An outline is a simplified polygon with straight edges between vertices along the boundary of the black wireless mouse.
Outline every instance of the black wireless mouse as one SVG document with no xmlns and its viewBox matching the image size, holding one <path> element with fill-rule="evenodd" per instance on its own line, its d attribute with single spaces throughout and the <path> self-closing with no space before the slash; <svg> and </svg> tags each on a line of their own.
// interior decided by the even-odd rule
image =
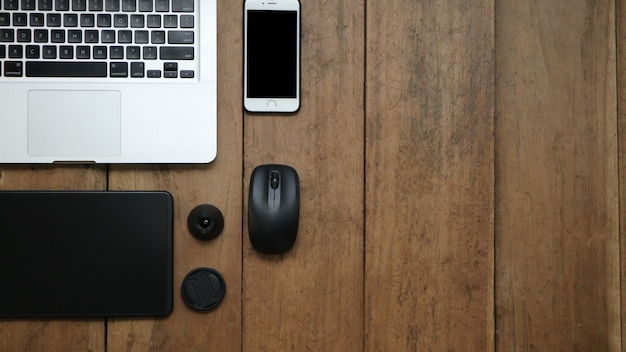
<svg viewBox="0 0 626 352">
<path fill-rule="evenodd" d="M 300 198 L 299 179 L 296 169 L 285 165 L 260 165 L 253 170 L 250 181 L 248 209 L 248 223 L 249 237 L 252 245 L 256 250 L 268 254 L 283 254 L 292 248 L 296 239 L 299 221 Z"/>
</svg>

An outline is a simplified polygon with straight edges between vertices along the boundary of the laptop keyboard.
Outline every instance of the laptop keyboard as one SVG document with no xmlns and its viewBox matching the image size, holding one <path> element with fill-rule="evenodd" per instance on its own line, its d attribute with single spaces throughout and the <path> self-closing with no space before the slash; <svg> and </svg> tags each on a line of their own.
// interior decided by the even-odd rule
<svg viewBox="0 0 626 352">
<path fill-rule="evenodd" d="M 0 0 L 0 80 L 5 81 L 22 77 L 51 78 L 113 78 L 133 80 L 147 80 L 172 79 L 187 80 L 195 77 L 198 67 L 196 56 L 197 18 L 194 0 Z"/>
</svg>

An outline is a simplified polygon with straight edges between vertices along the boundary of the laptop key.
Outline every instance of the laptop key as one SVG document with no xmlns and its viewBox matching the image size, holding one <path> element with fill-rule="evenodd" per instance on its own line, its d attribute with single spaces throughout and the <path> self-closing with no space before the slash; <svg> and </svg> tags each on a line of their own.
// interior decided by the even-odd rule
<svg viewBox="0 0 626 352">
<path fill-rule="evenodd" d="M 193 44 L 194 42 L 194 32 L 192 31 L 169 31 L 168 34 L 168 43 L 171 44 Z"/>
<path fill-rule="evenodd" d="M 165 42 L 165 31 L 152 31 L 151 34 L 151 43 L 154 44 L 164 44 Z"/>
<path fill-rule="evenodd" d="M 194 47 L 160 47 L 160 59 L 165 60 L 194 60 Z"/>
<path fill-rule="evenodd" d="M 161 76 L 161 70 L 148 70 L 147 73 L 147 77 L 150 78 L 160 78 Z"/>
<path fill-rule="evenodd" d="M 19 59 L 23 58 L 23 49 L 22 45 L 9 45 L 9 58 L 14 59 Z"/>
<path fill-rule="evenodd" d="M 112 46 L 108 49 L 110 50 L 109 57 L 111 59 L 124 59 L 124 53 L 125 51 L 123 46 Z"/>
<path fill-rule="evenodd" d="M 20 61 L 8 61 L 4 62 L 4 73 L 5 77 L 22 77 L 23 75 L 23 63 Z"/>
<path fill-rule="evenodd" d="M 161 16 L 159 15 L 148 15 L 147 18 L 147 27 L 150 28 L 160 28 L 161 26 Z"/>
<path fill-rule="evenodd" d="M 93 49 L 93 58 L 98 59 L 106 59 L 107 57 L 107 47 L 105 46 L 94 46 Z"/>
<path fill-rule="evenodd" d="M 114 16 L 114 22 L 113 20 L 114 27 L 120 28 L 124 28 L 128 27 L 129 23 L 128 15 L 126 14 L 117 14 L 115 15 Z"/>
<path fill-rule="evenodd" d="M 178 71 L 163 71 L 164 76 L 162 77 L 167 78 L 178 78 Z"/>
<path fill-rule="evenodd" d="M 103 0 L 89 0 L 89 11 L 103 11 L 104 7 L 103 4 Z"/>
<path fill-rule="evenodd" d="M 21 0 L 21 10 L 35 10 L 35 0 Z"/>
<path fill-rule="evenodd" d="M 166 28 L 177 28 L 178 26 L 178 19 L 177 15 L 164 15 L 163 18 L 163 27 Z"/>
<path fill-rule="evenodd" d="M 17 42 L 31 42 L 32 36 L 31 30 L 29 29 L 18 29 L 17 32 Z"/>
<path fill-rule="evenodd" d="M 4 9 L 7 10 L 18 10 L 18 0 L 4 0 Z"/>
<path fill-rule="evenodd" d="M 85 43 L 98 43 L 99 41 L 99 31 L 95 30 L 85 30 L 85 34 L 84 32 L 85 38 Z"/>
<path fill-rule="evenodd" d="M 120 11 L 120 0 L 106 0 L 105 3 L 105 7 L 106 11 L 112 12 L 116 12 Z"/>
<path fill-rule="evenodd" d="M 35 30 L 34 31 L 34 42 L 37 43 L 47 43 L 49 35 L 48 34 L 48 30 L 44 29 L 37 29 Z"/>
<path fill-rule="evenodd" d="M 128 63 L 126 62 L 111 62 L 110 65 L 110 77 L 128 77 Z"/>
<path fill-rule="evenodd" d="M 48 11 L 52 10 L 52 0 L 37 0 L 38 8 L 39 11 Z"/>
<path fill-rule="evenodd" d="M 52 27 L 60 27 L 61 25 L 61 15 L 56 13 L 48 13 L 46 17 L 47 26 Z"/>
<path fill-rule="evenodd" d="M 13 29 L 0 29 L 0 42 L 12 42 L 14 41 L 15 33 Z"/>
<path fill-rule="evenodd" d="M 141 47 L 139 46 L 127 46 L 126 49 L 126 58 L 129 59 L 140 59 L 141 57 Z"/>
<path fill-rule="evenodd" d="M 122 11 L 127 12 L 132 12 L 136 11 L 136 0 L 122 0 Z"/>
<path fill-rule="evenodd" d="M 9 26 L 11 21 L 10 20 L 10 14 L 8 13 L 0 13 L 0 26 Z"/>
<path fill-rule="evenodd" d="M 131 65 L 131 77 L 138 78 L 143 78 L 145 75 L 145 64 L 142 62 L 132 62 Z"/>
<path fill-rule="evenodd" d="M 55 0 L 55 11 L 69 11 L 70 9 L 70 4 L 69 0 Z"/>
<path fill-rule="evenodd" d="M 65 30 L 52 30 L 51 33 L 50 41 L 53 43 L 64 43 L 65 41 Z"/>
<path fill-rule="evenodd" d="M 180 28 L 194 28 L 194 16 L 192 15 L 181 15 L 180 18 Z"/>
<path fill-rule="evenodd" d="M 36 27 L 43 27 L 44 25 L 44 17 L 43 13 L 31 13 L 29 17 L 30 17 L 30 25 Z"/>
<path fill-rule="evenodd" d="M 26 26 L 27 24 L 28 15 L 25 13 L 14 13 L 13 16 L 13 25 L 16 26 Z"/>
<path fill-rule="evenodd" d="M 68 42 L 71 43 L 82 43 L 82 31 L 80 30 L 69 30 L 68 33 Z"/>
<path fill-rule="evenodd" d="M 149 42 L 149 32 L 147 31 L 140 30 L 134 32 L 135 39 L 135 44 L 148 44 Z"/>
<path fill-rule="evenodd" d="M 26 58 L 31 59 L 39 59 L 40 57 L 40 47 L 37 45 L 27 45 L 26 48 Z"/>
<path fill-rule="evenodd" d="M 180 73 L 180 77 L 183 78 L 194 78 L 194 71 L 192 70 L 181 70 Z"/>
<path fill-rule="evenodd" d="M 58 11 L 69 11 L 69 0 L 55 0 L 55 10 Z"/>
<path fill-rule="evenodd" d="M 133 28 L 142 28 L 144 27 L 145 19 L 144 15 L 140 15 L 134 14 L 130 16 L 130 26 Z"/>
<path fill-rule="evenodd" d="M 111 30 L 103 30 L 101 33 L 101 42 L 104 43 L 115 43 L 115 31 Z"/>
<path fill-rule="evenodd" d="M 52 9 L 52 0 L 38 0 L 38 10 L 41 11 L 51 11 Z"/>
<path fill-rule="evenodd" d="M 143 49 L 143 59 L 146 60 L 156 60 L 157 58 L 157 47 L 155 46 L 144 46 Z"/>
<path fill-rule="evenodd" d="M 42 57 L 45 59 L 56 59 L 57 57 L 57 47 L 53 45 L 44 45 L 42 49 L 43 51 Z"/>
<path fill-rule="evenodd" d="M 88 0 L 72 0 L 72 10 L 75 11 L 86 11 L 87 7 L 86 2 Z"/>
<path fill-rule="evenodd" d="M 193 12 L 194 10 L 194 0 L 172 0 L 172 11 L 175 12 Z"/>
<path fill-rule="evenodd" d="M 152 12 L 153 10 L 153 0 L 139 0 L 139 11 L 142 12 Z"/>
<path fill-rule="evenodd" d="M 94 27 L 95 25 L 95 18 L 94 14 L 81 14 L 80 17 L 80 26 L 83 27 Z"/>
<path fill-rule="evenodd" d="M 110 14 L 98 14 L 97 17 L 97 26 L 100 27 L 111 27 L 112 23 L 111 16 Z"/>
<path fill-rule="evenodd" d="M 77 46 L 76 49 L 76 58 L 79 59 L 90 59 L 91 55 L 91 48 L 88 46 Z"/>
<path fill-rule="evenodd" d="M 26 76 L 29 77 L 107 77 L 107 62 L 81 62 L 31 61 L 26 62 Z"/>
<path fill-rule="evenodd" d="M 156 0 L 155 8 L 156 12 L 169 12 L 169 0 Z"/>
<path fill-rule="evenodd" d="M 124 43 L 122 44 L 132 43 L 132 31 L 122 30 L 121 29 L 118 33 L 118 43 Z"/>
<path fill-rule="evenodd" d="M 74 53 L 73 49 L 74 50 L 72 46 L 60 46 L 59 49 L 59 58 L 64 59 L 73 59 Z"/>
<path fill-rule="evenodd" d="M 63 25 L 66 27 L 78 27 L 78 15 L 76 14 L 64 14 L 63 17 Z"/>
</svg>

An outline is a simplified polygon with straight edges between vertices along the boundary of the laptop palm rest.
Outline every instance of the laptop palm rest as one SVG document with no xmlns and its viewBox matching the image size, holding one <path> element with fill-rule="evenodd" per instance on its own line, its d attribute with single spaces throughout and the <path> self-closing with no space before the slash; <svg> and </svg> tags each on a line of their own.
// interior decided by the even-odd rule
<svg viewBox="0 0 626 352">
<path fill-rule="evenodd" d="M 119 156 L 121 152 L 121 95 L 119 91 L 67 91 L 31 90 L 28 94 L 28 155 L 33 156 L 51 157 L 110 156 Z"/>
</svg>

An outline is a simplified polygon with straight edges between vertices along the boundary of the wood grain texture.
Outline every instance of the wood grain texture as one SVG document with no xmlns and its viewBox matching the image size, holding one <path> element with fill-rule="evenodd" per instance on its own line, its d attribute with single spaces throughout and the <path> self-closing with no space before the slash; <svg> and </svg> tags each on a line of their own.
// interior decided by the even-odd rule
<svg viewBox="0 0 626 352">
<path fill-rule="evenodd" d="M 493 154 L 493 44 L 493 1 L 407 1 L 367 2 L 367 49 L 366 237 L 366 351 L 493 351 L 493 237 L 494 177 Z"/>
<path fill-rule="evenodd" d="M 168 317 L 160 319 L 108 319 L 108 352 L 123 351 L 236 351 L 241 349 L 241 189 L 240 185 L 241 161 L 233 164 L 224 158 L 203 166 L 112 166 L 110 185 L 112 190 L 167 190 L 174 196 L 174 310 Z M 209 312 L 197 312 L 187 307 L 182 300 L 180 293 L 181 283 L 186 274 L 198 267 L 209 267 L 217 269 L 224 277 L 227 287 L 227 295 L 219 307 Z M 221 236 L 211 241 L 201 241 L 194 238 L 187 229 L 187 217 L 191 210 L 199 204 L 213 204 L 224 214 L 225 226 Z M 224 153 L 233 152 L 241 158 L 240 139 L 231 139 L 227 142 L 218 142 Z M 232 143 L 231 147 L 225 148 L 226 143 Z M 227 136 L 229 132 L 225 131 L 221 136 Z"/>
<path fill-rule="evenodd" d="M 156 189 L 169 191 L 174 196 L 174 309 L 171 315 L 163 319 L 126 320 L 122 319 L 110 320 L 108 327 L 108 352 L 163 351 L 241 351 L 242 237 L 242 194 L 241 181 L 243 146 L 241 137 L 243 132 L 243 119 L 241 105 L 241 26 L 242 2 L 218 1 L 218 157 L 209 165 L 111 166 L 109 185 L 112 190 L 139 190 Z M 181 299 L 180 286 L 185 275 L 197 267 L 209 267 L 217 269 L 224 277 L 227 287 L 226 298 L 215 310 L 208 312 L 197 312 L 187 307 Z M 211 204 L 219 208 L 224 216 L 225 226 L 221 235 L 212 241 L 201 241 L 194 238 L 187 229 L 187 218 L 191 210 L 199 204 Z"/>
<path fill-rule="evenodd" d="M 363 337 L 362 325 L 363 313 L 363 145 L 364 141 L 363 82 L 363 1 L 322 0 L 318 1 L 302 1 L 302 103 L 300 111 L 294 115 L 246 115 L 244 132 L 244 194 L 247 194 L 250 175 L 255 166 L 268 163 L 281 163 L 293 166 L 299 173 L 301 185 L 301 207 L 299 232 L 294 248 L 283 256 L 263 256 L 252 250 L 247 233 L 247 221 L 244 222 L 244 351 L 362 351 Z"/>
<path fill-rule="evenodd" d="M 623 210 L 626 203 L 626 106 L 626 1 L 616 1 L 616 30 L 617 38 L 616 43 L 617 47 L 616 54 L 617 84 L 618 138 L 619 162 L 619 200 L 621 210 L 619 214 L 620 232 L 620 249 L 625 248 L 626 244 L 626 214 Z M 626 262 L 622 253 L 620 262 L 621 276 L 620 280 L 621 284 L 621 351 L 626 351 L 626 343 L 623 342 L 626 338 Z"/>
<path fill-rule="evenodd" d="M 103 320 L 0 320 L 0 352 L 36 352 L 40 351 L 61 352 L 103 352 L 105 348 L 105 324 Z M 106 166 L 60 166 L 0 165 L 0 190 L 101 190 L 106 188 Z"/>
<path fill-rule="evenodd" d="M 497 5 L 497 82 L 496 145 L 497 155 L 496 268 L 497 351 L 620 351 L 620 319 L 616 102 L 615 41 L 614 1 L 554 1 L 550 2 L 503 0 Z"/>
<path fill-rule="evenodd" d="M 620 260 L 620 244 L 626 247 L 626 215 L 619 213 L 619 202 L 626 202 L 626 113 L 626 0 L 521 1 L 402 0 L 388 1 L 302 0 L 302 109 L 295 115 L 250 115 L 242 112 L 242 1 L 218 1 L 218 109 L 218 160 L 208 165 L 23 166 L 0 165 L 0 190 L 64 189 L 167 190 L 175 197 L 175 254 L 174 313 L 165 319 L 141 319 L 0 321 L 0 352 L 236 351 L 597 351 L 626 352 L 626 293 L 619 289 L 626 286 L 626 262 Z M 262 163 L 286 163 L 300 172 L 302 196 L 300 231 L 294 250 L 283 256 L 263 256 L 253 250 L 248 239 L 246 210 L 249 178 L 253 168 Z M 198 313 L 184 307 L 178 291 L 184 274 L 201 265 L 219 269 L 227 281 L 227 299 L 212 313 Z M 189 210 L 204 202 L 219 206 L 227 220 L 223 235 L 211 242 L 196 241 L 185 228 Z"/>
</svg>

